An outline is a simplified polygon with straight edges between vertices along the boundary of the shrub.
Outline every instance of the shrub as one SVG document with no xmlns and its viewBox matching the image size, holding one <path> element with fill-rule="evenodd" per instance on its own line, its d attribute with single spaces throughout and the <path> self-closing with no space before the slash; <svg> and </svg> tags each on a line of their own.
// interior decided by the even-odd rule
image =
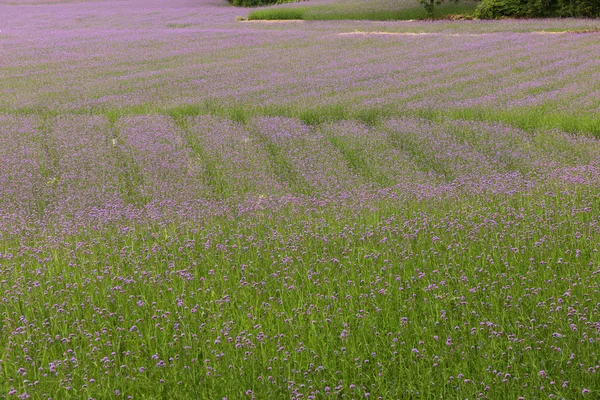
<svg viewBox="0 0 600 400">
<path fill-rule="evenodd" d="M 597 0 L 483 0 L 476 10 L 476 17 L 484 19 L 494 19 L 502 17 L 532 18 L 551 17 L 596 17 L 600 16 L 600 2 Z"/>
<path fill-rule="evenodd" d="M 523 11 L 521 3 L 519 0 L 484 0 L 477 9 L 475 14 L 477 18 L 486 19 L 496 19 L 504 16 L 508 16 L 512 17 L 521 15 Z"/>
<path fill-rule="evenodd" d="M 563 17 L 600 17 L 600 1 L 596 0 L 558 0 L 558 7 L 559 15 Z"/>
</svg>

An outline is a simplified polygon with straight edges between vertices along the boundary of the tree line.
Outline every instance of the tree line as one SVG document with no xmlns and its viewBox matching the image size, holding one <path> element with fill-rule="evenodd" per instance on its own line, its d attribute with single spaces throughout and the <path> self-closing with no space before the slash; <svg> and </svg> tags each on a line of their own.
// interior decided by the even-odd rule
<svg viewBox="0 0 600 400">
<path fill-rule="evenodd" d="M 600 0 L 481 0 L 475 12 L 475 17 L 485 19 L 493 19 L 505 17 L 524 18 L 565 17 L 580 17 L 591 18 L 600 17 Z M 261 6 L 296 1 L 294 0 L 228 0 L 232 5 L 239 6 Z M 433 19 L 435 15 L 435 8 L 446 0 L 419 0 L 415 0 L 424 7 L 429 18 Z M 459 0 L 447 0 L 458 4 Z"/>
<path fill-rule="evenodd" d="M 479 18 L 488 19 L 492 19 L 504 17 L 527 18 L 562 17 L 580 17 L 591 18 L 600 17 L 600 0 L 483 0 L 477 8 L 475 16 Z"/>
</svg>

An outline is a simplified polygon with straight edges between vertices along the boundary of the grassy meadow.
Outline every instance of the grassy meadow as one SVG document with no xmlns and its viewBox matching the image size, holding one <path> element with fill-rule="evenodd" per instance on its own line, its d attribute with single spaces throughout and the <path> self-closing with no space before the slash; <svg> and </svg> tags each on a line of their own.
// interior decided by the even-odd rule
<svg viewBox="0 0 600 400">
<path fill-rule="evenodd" d="M 248 20 L 372 20 L 376 21 L 397 20 L 421 20 L 429 18 L 424 8 L 415 0 L 347 0 L 343 2 L 336 0 L 312 0 L 308 2 L 303 1 L 282 4 L 277 6 L 262 7 L 248 14 Z M 461 3 L 443 3 L 435 7 L 434 18 L 451 18 L 472 16 L 478 3 L 469 0 Z"/>
<path fill-rule="evenodd" d="M 1 399 L 365 399 L 594 399 L 600 396 L 600 27 L 599 21 L 574 19 L 473 21 L 235 21 L 254 11 L 232 7 L 224 0 L 10 0 L 0 0 L 0 147 L 0 395 Z M 342 10 L 341 2 L 314 0 L 261 10 L 307 9 Z M 351 0 L 343 12 L 372 12 L 358 0 Z M 392 0 L 371 1 L 372 10 L 383 10 Z"/>
</svg>

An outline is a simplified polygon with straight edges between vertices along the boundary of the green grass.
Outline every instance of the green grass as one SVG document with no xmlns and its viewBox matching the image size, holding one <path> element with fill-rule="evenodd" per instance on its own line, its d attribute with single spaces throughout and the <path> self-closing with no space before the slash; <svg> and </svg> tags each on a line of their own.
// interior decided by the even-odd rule
<svg viewBox="0 0 600 400">
<path fill-rule="evenodd" d="M 5 298 L 0 310 L 27 320 L 27 329 L 8 340 L 8 333 L 21 330 L 19 318 L 5 319 L 2 331 L 4 346 L 2 376 L 13 376 L 24 366 L 28 380 L 41 382 L 33 389 L 20 382 L 0 381 L 0 387 L 7 391 L 12 387 L 35 394 L 52 393 L 55 398 L 107 397 L 115 391 L 140 398 L 241 398 L 248 389 L 258 398 L 286 398 L 295 390 L 305 396 L 339 384 L 338 392 L 364 399 L 366 393 L 387 398 L 473 398 L 484 390 L 491 399 L 521 394 L 531 397 L 551 380 L 559 382 L 546 390 L 569 399 L 596 385 L 596 377 L 578 365 L 593 366 L 597 361 L 597 347 L 581 335 L 593 335 L 593 329 L 571 317 L 597 319 L 596 311 L 585 308 L 588 287 L 583 283 L 597 280 L 587 263 L 597 265 L 600 259 L 594 248 L 598 233 L 585 228 L 595 217 L 572 206 L 589 195 L 579 188 L 568 194 L 534 193 L 513 197 L 499 196 L 440 201 L 375 202 L 359 212 L 336 205 L 297 214 L 297 207 L 235 219 L 212 217 L 200 228 L 184 221 L 128 227 L 128 234 L 121 234 L 126 225 L 84 231 L 61 239 L 36 236 L 3 240 L 0 252 L 14 254 L 4 265 L 4 276 L 21 295 Z M 19 362 L 24 347 L 42 370 Z M 50 364 L 63 359 L 68 353 L 67 363 L 57 364 L 53 381 L 44 377 Z M 25 290 L 41 271 L 51 290 L 42 285 Z M 497 212 L 506 217 L 498 224 L 488 222 Z M 543 238 L 551 237 L 551 245 L 536 245 Z M 548 307 L 561 297 L 562 308 Z M 86 369 L 77 368 L 71 357 L 86 365 Z M 570 353 L 576 353 L 577 364 L 568 362 Z M 584 228 L 578 237 L 572 235 L 574 228 Z M 559 260 L 563 268 L 548 268 Z M 154 366 L 162 359 L 166 367 Z M 596 197 L 591 207 L 600 206 Z"/>
<path fill-rule="evenodd" d="M 297 0 L 228 0 L 233 6 L 252 7 L 266 6 L 276 4 L 280 4 L 294 2 Z"/>
<path fill-rule="evenodd" d="M 529 131 L 548 129 L 557 129 L 571 133 L 589 135 L 600 138 L 600 117 L 594 114 L 577 115 L 558 113 L 542 108 L 527 108 L 511 110 L 499 110 L 472 108 L 453 110 L 439 110 L 429 109 L 405 110 L 401 108 L 386 107 L 364 108 L 359 109 L 341 104 L 335 104 L 317 107 L 256 107 L 240 105 L 224 105 L 216 101 L 208 100 L 200 104 L 180 106 L 167 109 L 153 109 L 149 106 L 140 106 L 110 110 L 85 109 L 77 112 L 82 114 L 105 115 L 112 121 L 126 115 L 165 114 L 176 119 L 201 115 L 212 115 L 243 123 L 256 116 L 278 116 L 301 119 L 306 124 L 313 125 L 344 120 L 358 120 L 369 125 L 377 124 L 385 118 L 407 116 L 416 116 L 434 121 L 453 120 L 470 120 L 494 122 L 500 122 Z M 40 115 L 55 115 L 52 111 L 43 111 Z M 28 116 L 30 111 L 26 109 L 24 114 Z"/>
<path fill-rule="evenodd" d="M 423 116 L 428 116 L 435 119 L 438 116 L 454 119 L 486 121 L 493 122 L 500 122 L 517 127 L 529 132 L 537 130 L 548 129 L 558 129 L 562 131 L 577 134 L 589 135 L 600 138 L 600 118 L 596 115 L 577 115 L 557 113 L 545 108 L 532 108 L 534 109 L 512 110 L 499 110 L 471 109 L 453 110 L 446 112 L 435 112 L 421 111 Z"/>
<path fill-rule="evenodd" d="M 305 19 L 307 8 L 305 7 L 300 7 L 296 8 L 278 8 L 257 10 L 252 12 L 248 15 L 248 20 L 301 20 Z"/>
<path fill-rule="evenodd" d="M 410 20 L 427 19 L 428 17 L 423 8 L 419 7 L 400 9 L 369 9 L 365 10 L 355 9 L 347 9 L 337 6 L 323 6 L 277 7 L 252 11 L 248 16 L 248 20 L 374 20 L 378 21 L 397 20 Z M 444 4 L 436 8 L 435 18 L 445 18 L 450 15 L 472 15 L 476 6 L 472 3 L 466 4 Z"/>
<path fill-rule="evenodd" d="M 113 124 L 121 118 L 127 116 L 160 114 L 171 116 L 176 120 L 203 115 L 210 115 L 225 118 L 245 125 L 252 117 L 267 116 L 278 116 L 292 118 L 298 118 L 308 125 L 316 125 L 349 119 L 361 121 L 368 125 L 373 125 L 392 117 L 415 116 L 433 121 L 456 120 L 466 120 L 500 122 L 531 132 L 536 130 L 557 129 L 570 133 L 587 135 L 600 138 L 600 118 L 595 114 L 587 114 L 577 115 L 555 112 L 547 107 L 499 110 L 480 108 L 468 108 L 452 110 L 423 109 L 407 110 L 400 107 L 366 107 L 358 109 L 352 105 L 336 104 L 312 107 L 292 106 L 250 106 L 242 104 L 226 104 L 210 99 L 199 103 L 165 108 L 156 107 L 150 104 L 143 104 L 131 107 L 111 108 L 84 108 L 71 112 L 77 115 L 98 115 L 107 117 Z M 16 115 L 35 115 L 47 118 L 62 115 L 59 111 L 48 108 L 24 108 L 8 110 L 5 114 Z"/>
<path fill-rule="evenodd" d="M 41 93 L 35 101 L 25 95 L 44 80 L 17 87 L 22 93 L 0 110 L 0 149 L 0 194 L 16 198 L 14 209 L 0 211 L 0 398 L 63 399 L 99 398 L 170 399 L 466 399 L 599 398 L 600 284 L 600 174 L 598 166 L 600 118 L 590 110 L 577 114 L 576 93 L 535 107 L 502 109 L 503 97 L 496 104 L 459 109 L 407 108 L 416 101 L 427 100 L 433 91 L 417 92 L 409 102 L 386 96 L 396 87 L 362 87 L 353 97 L 312 83 L 315 96 L 306 98 L 301 75 L 296 98 L 266 103 L 247 82 L 278 99 L 278 90 L 261 79 L 237 82 L 257 48 L 251 44 L 263 29 L 274 37 L 281 26 L 292 27 L 279 45 L 269 39 L 260 46 L 277 49 L 260 59 L 260 66 L 273 65 L 307 44 L 354 29 L 354 22 L 301 39 L 292 30 L 326 24 L 237 24 L 244 34 L 231 36 L 248 47 L 216 48 L 215 53 L 231 51 L 239 70 L 217 56 L 189 57 L 195 83 L 225 75 L 233 84 L 230 97 L 206 98 L 219 95 L 178 78 L 186 73 L 174 68 L 157 91 L 128 106 L 100 102 L 115 87 L 80 93 L 82 102 L 61 102 L 58 94 Z M 383 1 L 349 0 L 336 5 L 275 7 L 252 12 L 266 19 L 419 19 L 425 14 L 410 1 L 397 0 L 399 11 L 382 10 Z M 186 44 L 174 39 L 189 23 L 156 24 L 170 29 L 169 57 L 144 58 L 142 71 L 132 62 L 103 65 L 98 86 L 135 72 L 169 70 Z M 73 168 L 60 171 L 71 150 L 88 165 L 111 172 L 97 175 L 98 195 L 113 194 L 116 199 L 80 211 L 62 200 L 78 199 L 80 188 L 89 185 Z M 361 51 L 350 64 L 335 63 L 347 50 L 335 41 L 321 53 L 300 53 L 296 61 L 332 53 L 333 57 L 302 74 L 323 74 L 329 63 L 343 73 L 381 61 L 368 59 L 375 37 L 350 42 L 346 36 L 338 42 Z M 442 33 L 431 42 L 432 63 L 443 62 L 452 50 L 445 34 L 473 29 L 456 23 L 363 24 L 362 28 L 403 29 Z M 170 133 L 165 151 L 137 153 L 119 130 L 133 127 L 127 117 L 144 115 L 146 132 Z M 514 85 L 534 78 L 536 63 L 550 54 L 515 60 L 515 65 L 497 63 L 507 52 L 490 55 L 489 65 L 506 67 Z M 98 121 L 97 139 L 74 147 L 54 130 L 71 113 L 77 134 L 86 135 L 78 121 Z M 478 24 L 476 31 L 523 29 L 538 30 L 539 22 Z M 440 13 L 469 14 L 469 5 L 440 7 Z M 532 95 L 563 86 L 547 84 L 522 92 Z M 476 89 L 487 77 L 466 82 L 457 91 Z M 437 99 L 462 95 L 442 85 Z M 194 96 L 161 96 L 167 91 L 190 90 Z M 458 78 L 474 73 L 461 63 L 454 72 Z M 181 157 L 182 169 L 170 170 L 170 157 Z M 107 151 L 96 155 L 86 151 L 90 142 Z M 15 75 L 32 61 L 26 59 L 13 65 Z M 577 79 L 599 72 L 588 66 Z M 404 44 L 402 39 L 384 44 L 391 49 Z M 149 56 L 157 50 L 148 45 L 141 54 Z M 445 84 L 434 78 L 420 85 Z"/>
<path fill-rule="evenodd" d="M 311 195 L 311 190 L 310 186 L 290 163 L 283 150 L 276 142 L 261 132 L 257 129 L 252 131 L 252 132 L 257 141 L 261 144 L 264 149 L 271 168 L 280 181 L 288 185 L 295 192 L 307 195 Z"/>
<path fill-rule="evenodd" d="M 598 361 L 597 337 L 595 300 L 600 233 L 595 212 L 600 205 L 596 187 L 548 181 L 516 193 L 457 193 L 426 198 L 398 190 L 379 168 L 382 145 L 411 156 L 423 171 L 446 176 L 448 167 L 414 137 L 386 132 L 377 143 L 359 136 L 328 134 L 327 123 L 353 119 L 369 129 L 379 129 L 386 118 L 403 116 L 402 110 L 355 108 L 339 105 L 317 108 L 286 107 L 248 108 L 211 101 L 162 109 L 142 106 L 80 111 L 109 118 L 117 138 L 120 118 L 141 113 L 171 116 L 204 168 L 205 180 L 217 200 L 226 200 L 234 191 L 200 138 L 193 135 L 191 124 L 201 114 L 233 118 L 241 125 L 258 116 L 296 117 L 327 133 L 322 140 L 332 145 L 353 173 L 396 195 L 391 197 L 364 196 L 357 205 L 351 194 L 311 203 L 314 193 L 288 157 L 287 149 L 259 130 L 251 133 L 274 174 L 306 202 L 296 198 L 262 209 L 269 196 L 254 198 L 252 212 L 233 207 L 192 222 L 184 216 L 142 220 L 119 219 L 93 227 L 85 226 L 52 236 L 45 226 L 33 226 L 23 235 L 0 231 L 2 289 L 0 340 L 3 344 L 0 390 L 30 393 L 36 398 L 106 398 L 118 394 L 140 398 L 245 398 L 287 398 L 297 393 L 306 397 L 335 390 L 337 397 L 429 398 L 464 399 L 486 393 L 489 398 L 535 397 L 541 389 L 557 397 L 578 398 L 585 388 L 598 395 L 594 366 Z M 537 110 L 508 113 L 471 109 L 458 111 L 422 110 L 415 114 L 440 123 L 455 120 L 506 121 L 531 131 L 555 125 L 592 131 L 597 124 L 593 117 L 568 120 Z M 143 173 L 130 157 L 114 148 L 122 199 L 132 207 L 145 205 Z M 540 132 L 537 152 L 575 153 L 573 164 L 584 163 L 581 148 Z M 475 135 L 457 125 L 455 139 L 476 145 Z"/>
<path fill-rule="evenodd" d="M 381 185 L 383 187 L 389 187 L 393 185 L 393 182 L 386 176 L 372 167 L 372 161 L 368 155 L 367 150 L 353 144 L 341 137 L 329 135 L 327 138 L 330 143 L 339 151 L 347 163 L 350 169 L 362 176 L 369 182 Z"/>
</svg>

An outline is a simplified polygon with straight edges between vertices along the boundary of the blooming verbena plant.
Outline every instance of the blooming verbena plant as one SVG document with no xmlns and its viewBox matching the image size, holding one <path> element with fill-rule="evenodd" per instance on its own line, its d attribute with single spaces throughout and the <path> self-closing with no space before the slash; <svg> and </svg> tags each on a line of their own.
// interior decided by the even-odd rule
<svg viewBox="0 0 600 400">
<path fill-rule="evenodd" d="M 100 2 L 51 2 L 34 0 L 32 4 L 0 4 L 2 48 L 13 49 L 1 57 L 0 105 L 0 392 L 8 398 L 257 398 L 596 398 L 599 392 L 600 290 L 599 238 L 600 146 L 598 138 L 597 34 L 564 32 L 589 30 L 592 20 L 409 23 L 329 22 L 274 24 L 234 23 L 238 10 L 212 1 Z"/>
</svg>

